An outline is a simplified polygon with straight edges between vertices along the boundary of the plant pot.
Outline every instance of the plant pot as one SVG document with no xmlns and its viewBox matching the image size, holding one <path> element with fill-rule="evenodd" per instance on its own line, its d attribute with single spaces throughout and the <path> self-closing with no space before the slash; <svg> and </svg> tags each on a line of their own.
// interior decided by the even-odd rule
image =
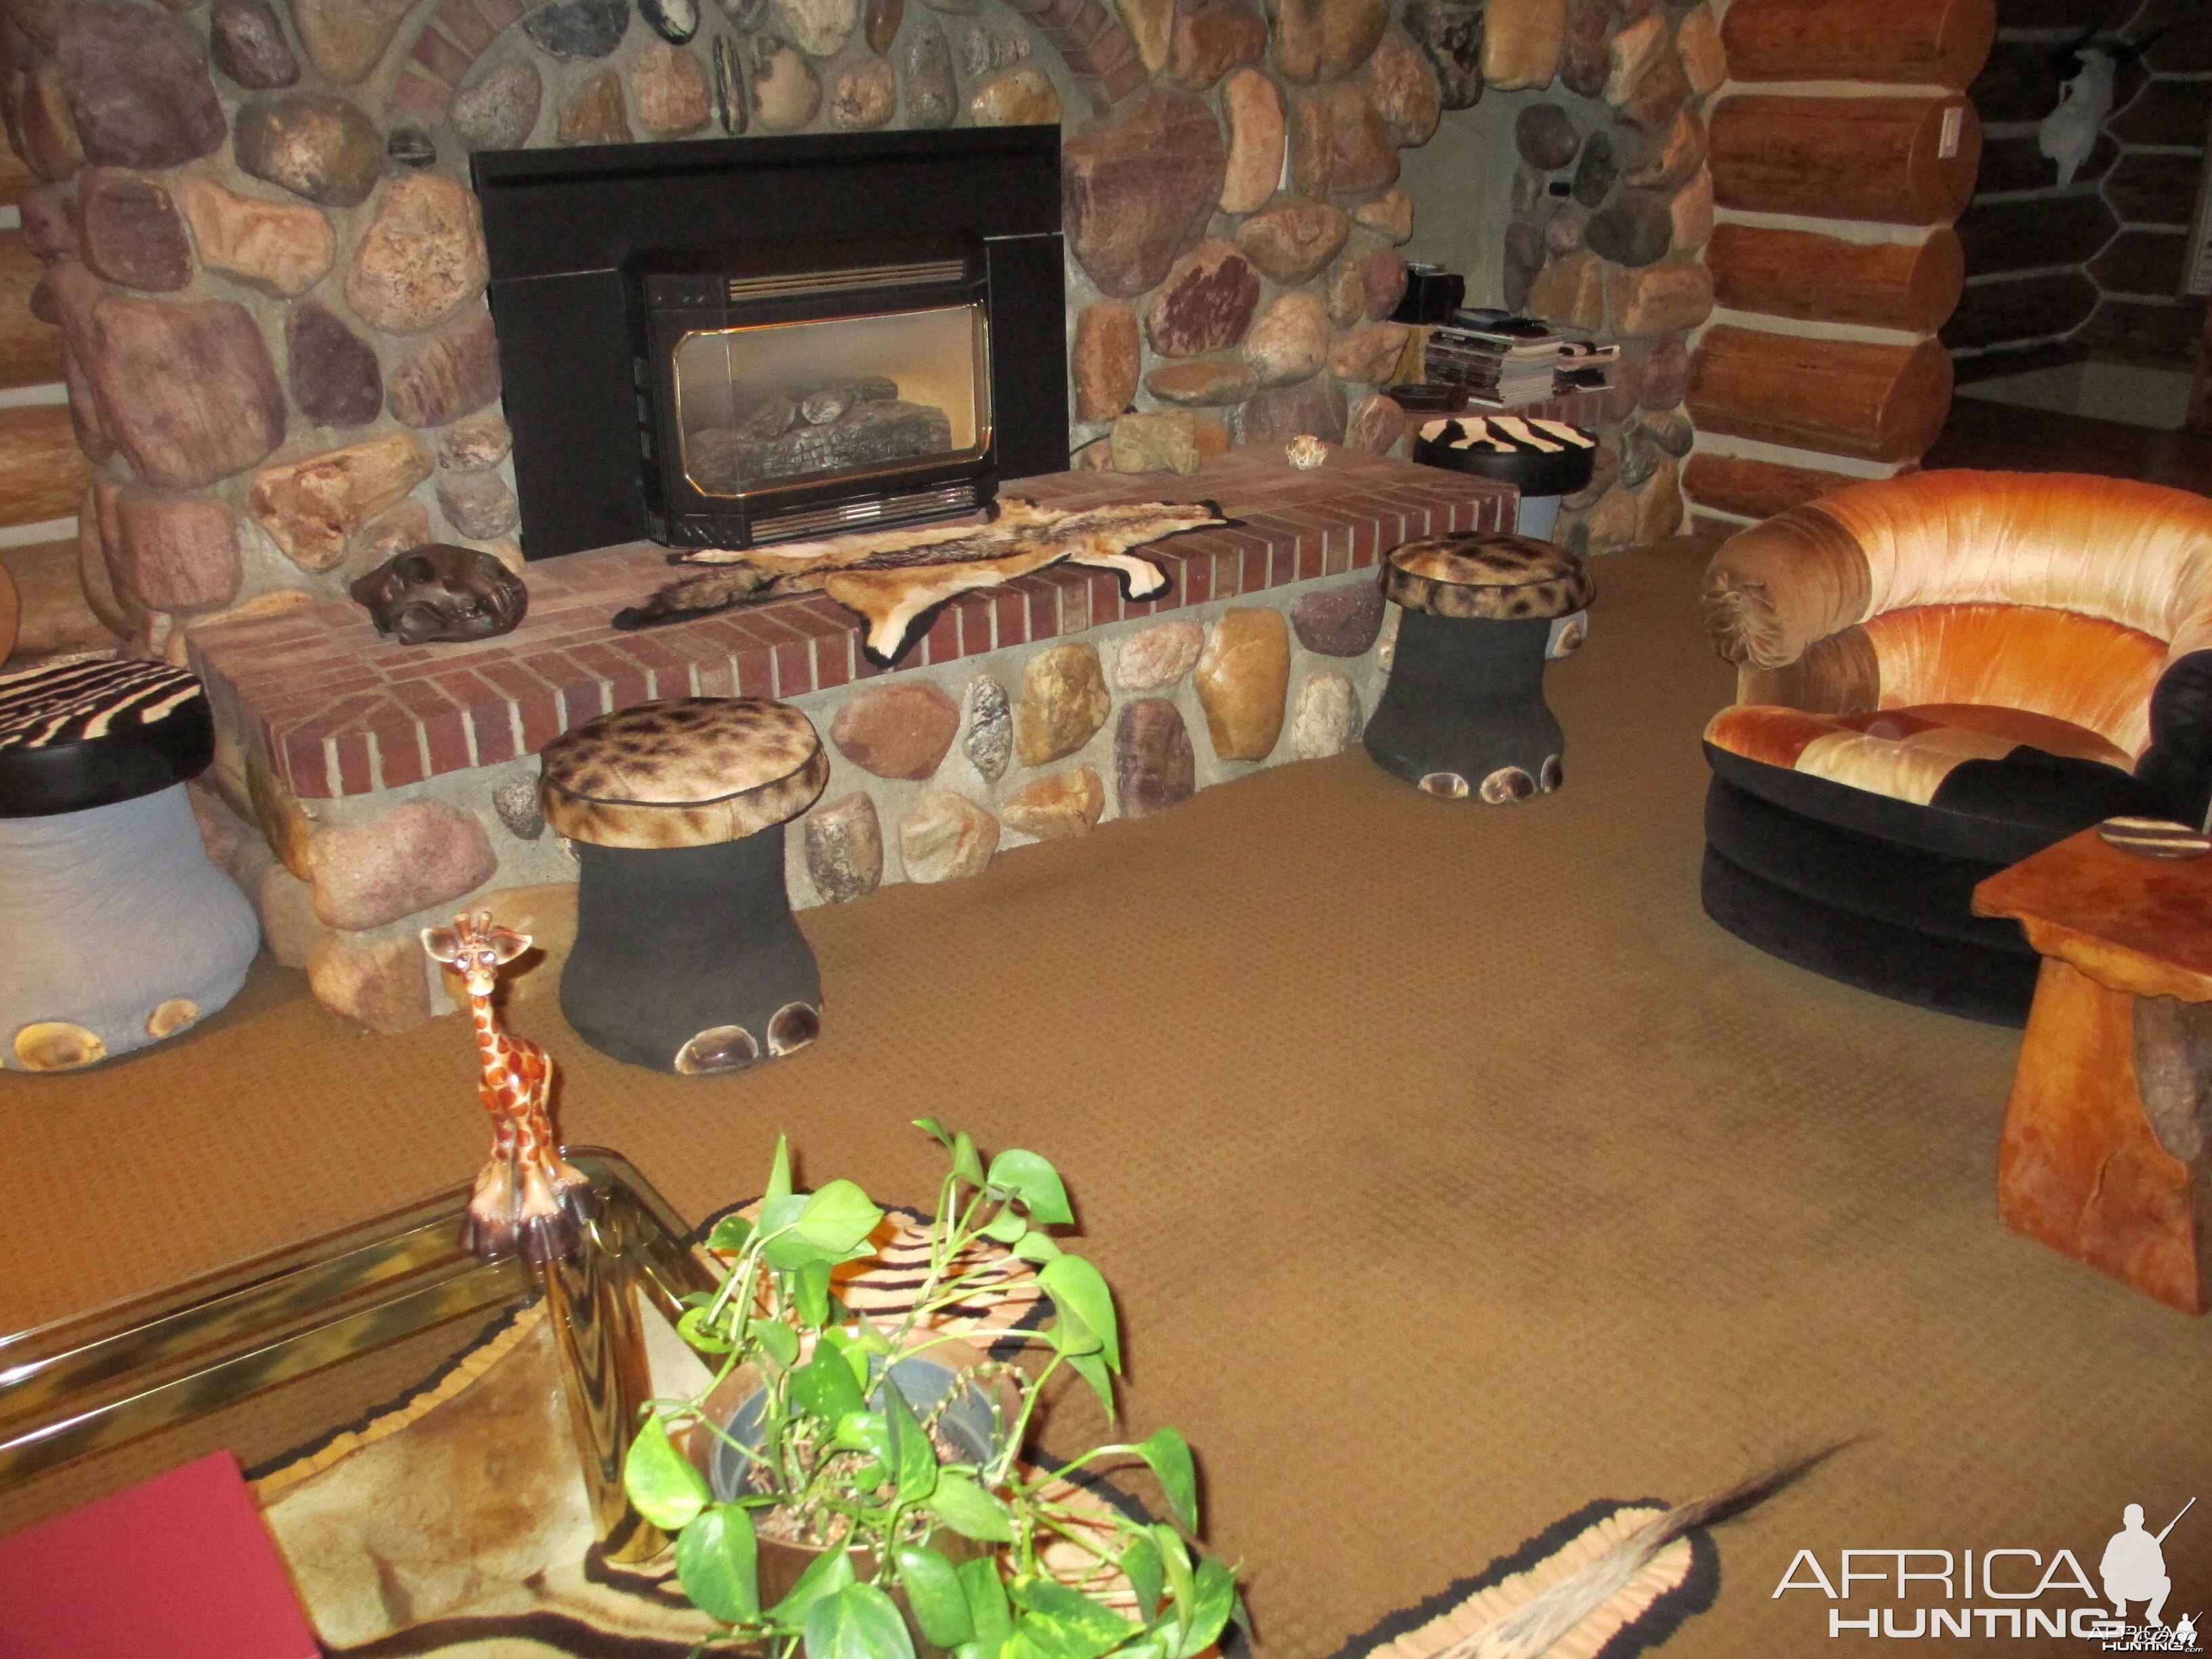
<svg viewBox="0 0 2212 1659">
<path fill-rule="evenodd" d="M 964 1380 L 968 1373 L 987 1362 L 988 1355 L 964 1343 L 940 1341 L 890 1363 L 888 1379 L 921 1417 L 952 1390 L 963 1395 L 949 1407 L 938 1426 L 944 1437 L 959 1448 L 963 1459 L 982 1466 L 1001 1445 L 991 1407 L 995 1395 L 998 1421 L 1011 1425 L 1018 1413 L 1018 1394 L 1005 1377 L 983 1384 Z M 707 1416 L 741 1444 L 759 1444 L 763 1379 L 757 1367 L 748 1364 L 737 1370 L 708 1395 L 704 1406 Z M 772 1606 L 787 1594 L 823 1550 L 763 1534 L 758 1541 L 758 1592 L 763 1607 Z M 745 1466 L 740 1456 L 702 1423 L 690 1431 L 685 1452 L 707 1477 L 716 1500 L 726 1502 L 741 1493 Z M 990 1547 L 940 1527 L 923 1540 L 955 1563 L 982 1555 Z M 908 1610 L 903 1591 L 892 1585 L 890 1591 L 908 1621 L 919 1659 L 941 1659 L 945 1650 L 928 1643 Z M 857 1574 L 866 1578 L 877 1569 L 873 1553 L 864 1547 L 848 1550 Z M 886 1382 L 878 1369 L 869 1397 L 874 1400 Z"/>
</svg>

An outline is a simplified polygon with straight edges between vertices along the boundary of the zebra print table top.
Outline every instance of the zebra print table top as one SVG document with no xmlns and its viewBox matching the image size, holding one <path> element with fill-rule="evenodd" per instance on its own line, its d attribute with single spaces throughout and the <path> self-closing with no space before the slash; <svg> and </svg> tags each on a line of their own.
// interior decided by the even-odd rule
<svg viewBox="0 0 2212 1659">
<path fill-rule="evenodd" d="M 213 757 L 213 727 L 204 690 L 196 675 L 165 664 L 139 659 L 102 659 L 58 664 L 0 676 L 0 817 L 38 816 L 88 808 L 153 793 L 196 775 Z"/>
<path fill-rule="evenodd" d="M 173 715 L 185 705 L 205 696 L 199 680 L 188 672 L 150 660 L 90 660 L 0 675 L 0 749 L 48 747 L 100 738 L 121 727 L 149 726 Z"/>
</svg>

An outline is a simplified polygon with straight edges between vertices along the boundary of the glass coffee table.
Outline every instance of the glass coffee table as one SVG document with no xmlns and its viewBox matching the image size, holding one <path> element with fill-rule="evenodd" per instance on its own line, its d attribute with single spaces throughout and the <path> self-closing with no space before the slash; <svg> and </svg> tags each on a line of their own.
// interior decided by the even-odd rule
<svg viewBox="0 0 2212 1659">
<path fill-rule="evenodd" d="M 465 1346 L 487 1323 L 532 1301 L 540 1288 L 519 1255 L 481 1259 L 459 1249 L 459 1224 L 470 1192 L 465 1186 L 298 1246 L 236 1264 L 171 1288 L 0 1338 L 0 1532 L 219 1445 L 235 1445 L 248 1465 L 284 1452 L 375 1407 Z M 569 1152 L 599 1196 L 598 1267 L 617 1288 L 631 1288 L 672 1322 L 684 1294 L 714 1284 L 686 1243 L 687 1225 L 631 1163 L 605 1148 Z"/>
</svg>

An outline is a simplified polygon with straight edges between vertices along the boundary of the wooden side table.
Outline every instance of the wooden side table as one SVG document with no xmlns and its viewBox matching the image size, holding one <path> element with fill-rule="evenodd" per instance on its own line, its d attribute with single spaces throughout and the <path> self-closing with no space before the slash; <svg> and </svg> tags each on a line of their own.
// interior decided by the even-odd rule
<svg viewBox="0 0 2212 1659">
<path fill-rule="evenodd" d="M 2044 959 L 2012 1089 L 1998 1159 L 1999 1210 L 2007 1224 L 2189 1314 L 2212 1306 L 2212 860 L 2149 860 L 2107 845 L 2093 829 L 2075 835 L 1982 882 L 1974 895 L 1976 914 L 2016 918 Z"/>
</svg>

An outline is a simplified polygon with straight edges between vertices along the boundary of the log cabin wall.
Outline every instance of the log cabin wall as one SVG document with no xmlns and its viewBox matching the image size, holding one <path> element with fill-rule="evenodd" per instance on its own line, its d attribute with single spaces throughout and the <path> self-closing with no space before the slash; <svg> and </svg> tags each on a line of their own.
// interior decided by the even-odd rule
<svg viewBox="0 0 2212 1659">
<path fill-rule="evenodd" d="M 1973 203 L 1959 223 L 1969 268 L 1965 295 L 1943 334 L 1961 379 L 1982 379 L 2088 356 L 2169 367 L 2188 364 L 2203 334 L 2204 301 L 2183 296 L 2185 244 L 2212 123 L 2212 9 L 2188 0 L 2002 0 L 1998 35 L 1988 64 L 1968 92 L 1984 121 L 1985 142 Z M 2058 101 L 2060 81 L 2053 57 L 2094 28 L 2097 40 L 2149 46 L 2118 69 L 2113 110 L 2069 185 L 2058 184 L 2058 163 L 2040 153 L 2037 125 Z"/>
<path fill-rule="evenodd" d="M 1996 0 L 1733 0 L 1720 15 L 1729 73 L 1711 108 L 1711 166 L 1717 221 L 1707 252 L 1716 309 L 1692 343 L 1688 409 L 1698 434 L 1683 475 L 1695 528 L 1722 534 L 1857 479 L 1890 476 L 1915 467 L 1948 413 L 1953 365 L 1936 337 L 1962 291 L 1966 264 L 1954 222 L 1970 198 L 1981 145 L 1981 122 L 1964 91 L 1979 71 L 1996 32 Z"/>
<path fill-rule="evenodd" d="M 91 611 L 78 577 L 75 512 L 90 465 L 75 441 L 63 378 L 61 329 L 33 312 L 33 295 L 44 266 L 26 240 L 19 204 L 40 181 L 11 149 L 0 148 L 0 659 L 113 648 L 118 636 Z"/>
</svg>

